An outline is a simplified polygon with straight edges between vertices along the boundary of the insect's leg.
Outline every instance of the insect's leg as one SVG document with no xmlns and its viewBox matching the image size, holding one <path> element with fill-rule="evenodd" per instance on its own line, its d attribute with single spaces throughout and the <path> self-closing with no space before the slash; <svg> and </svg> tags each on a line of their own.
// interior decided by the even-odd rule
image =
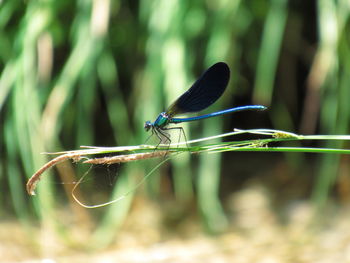
<svg viewBox="0 0 350 263">
<path fill-rule="evenodd" d="M 177 129 L 175 130 L 180 130 L 180 135 L 178 139 L 178 143 L 180 143 L 181 135 L 182 134 L 183 134 L 186 144 L 187 148 L 189 148 L 188 144 L 187 143 L 187 139 L 184 129 L 181 127 L 173 127 L 169 128 L 165 128 L 164 130 L 172 130 Z"/>
<path fill-rule="evenodd" d="M 153 127 L 151 130 L 151 135 L 149 136 L 148 137 L 144 143 L 145 145 L 147 141 L 155 134 L 154 129 Z"/>
<path fill-rule="evenodd" d="M 154 127 L 152 127 L 151 131 L 151 135 L 146 139 L 145 143 L 154 135 L 156 135 L 158 139 L 159 140 L 157 146 L 156 144 L 155 151 L 161 143 L 163 139 L 163 138 L 165 135 L 160 132 L 159 129 L 158 129 Z"/>
<path fill-rule="evenodd" d="M 155 127 L 154 132 L 158 138 L 159 140 L 157 145 L 156 146 L 156 150 L 161 143 L 162 141 L 162 138 L 160 134 L 158 128 L 157 130 Z"/>
<path fill-rule="evenodd" d="M 167 129 L 161 128 L 160 128 L 156 130 L 158 134 L 158 136 L 162 138 L 160 143 L 158 145 L 162 142 L 166 142 L 168 147 L 166 148 L 164 158 L 167 155 L 169 147 L 170 147 L 171 140 L 170 138 L 170 134 L 168 134 L 165 130 Z"/>
<path fill-rule="evenodd" d="M 165 131 L 168 129 L 158 129 L 158 133 L 160 134 L 162 138 L 162 142 L 170 144 L 171 143 L 170 134 Z"/>
</svg>

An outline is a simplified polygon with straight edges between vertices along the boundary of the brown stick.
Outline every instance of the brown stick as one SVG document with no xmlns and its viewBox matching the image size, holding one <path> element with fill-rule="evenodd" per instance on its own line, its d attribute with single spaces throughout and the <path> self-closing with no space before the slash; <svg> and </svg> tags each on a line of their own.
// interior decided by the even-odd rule
<svg viewBox="0 0 350 263">
<path fill-rule="evenodd" d="M 61 155 L 53 159 L 40 168 L 36 173 L 32 175 L 32 176 L 28 181 L 26 185 L 26 189 L 29 195 L 35 195 L 35 189 L 37 184 L 40 179 L 43 172 L 55 165 L 68 159 L 72 159 L 75 161 L 79 161 L 81 158 L 81 154 L 75 153 L 69 153 L 67 154 Z"/>
<path fill-rule="evenodd" d="M 84 161 L 83 163 L 92 164 L 109 164 L 122 163 L 139 160 L 144 159 L 152 158 L 161 157 L 165 156 L 167 153 L 167 151 L 154 151 L 156 152 L 144 153 L 140 153 L 125 155 L 121 155 L 109 157 L 95 158 Z"/>
<path fill-rule="evenodd" d="M 107 157 L 88 159 L 82 163 L 90 164 L 105 164 L 110 165 L 108 164 L 122 163 L 139 160 L 144 159 L 160 157 L 164 156 L 169 152 L 165 151 L 156 151 L 152 152 L 144 153 L 139 153 L 124 155 L 120 155 L 109 157 Z M 41 178 L 41 175 L 48 169 L 66 160 L 71 159 L 75 162 L 80 161 L 84 156 L 82 152 L 72 152 L 61 155 L 53 159 L 40 168 L 28 181 L 26 185 L 26 189 L 29 195 L 35 195 L 35 189 L 37 184 Z"/>
</svg>

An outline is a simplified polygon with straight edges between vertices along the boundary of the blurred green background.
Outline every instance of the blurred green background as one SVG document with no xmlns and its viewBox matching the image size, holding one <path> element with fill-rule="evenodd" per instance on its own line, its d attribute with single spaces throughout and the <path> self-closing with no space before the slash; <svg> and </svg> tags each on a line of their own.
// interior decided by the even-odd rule
<svg viewBox="0 0 350 263">
<path fill-rule="evenodd" d="M 228 0 L 185 1 L 163 0 L 135 1 L 102 0 L 86 1 L 45 0 L 29 1 L 0 1 L 0 177 L 2 189 L 0 196 L 0 236 L 5 259 L 14 260 L 72 255 L 98 249 L 146 246 L 176 237 L 181 240 L 193 233 L 225 235 L 236 229 L 246 229 L 245 222 L 258 217 L 276 227 L 288 217 L 288 211 L 301 202 L 323 210 L 331 202 L 335 210 L 348 206 L 350 196 L 349 157 L 336 155 L 238 153 L 192 156 L 183 156 L 165 164 L 139 189 L 117 204 L 100 209 L 86 210 L 72 201 L 71 190 L 76 180 L 84 174 L 83 168 L 67 163 L 46 173 L 38 188 L 37 196 L 29 197 L 25 191 L 25 181 L 51 157 L 40 153 L 78 149 L 80 145 L 117 146 L 143 144 L 149 135 L 143 129 L 144 120 L 152 120 L 191 85 L 206 68 L 219 61 L 225 61 L 231 67 L 231 79 L 224 96 L 206 112 L 249 104 L 263 104 L 270 108 L 265 112 L 245 112 L 185 125 L 187 137 L 193 139 L 230 131 L 234 128 L 272 128 L 305 134 L 348 134 L 350 119 L 350 3 L 346 0 L 293 1 L 279 0 L 232 1 Z M 115 198 L 130 189 L 158 162 L 135 163 L 121 167 L 103 167 L 91 170 L 80 194 L 91 202 Z M 338 142 L 323 144 L 304 144 L 328 147 L 350 147 Z M 241 208 L 248 213 L 240 222 Z M 255 237 L 259 227 L 258 222 L 251 233 Z"/>
</svg>

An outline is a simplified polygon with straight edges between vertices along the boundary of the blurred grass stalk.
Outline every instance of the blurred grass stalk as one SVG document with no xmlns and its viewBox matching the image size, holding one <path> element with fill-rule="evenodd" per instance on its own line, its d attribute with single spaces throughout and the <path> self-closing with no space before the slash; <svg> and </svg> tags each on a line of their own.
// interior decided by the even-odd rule
<svg viewBox="0 0 350 263">
<path fill-rule="evenodd" d="M 350 33 L 346 28 L 349 19 L 350 11 L 350 7 L 349 2 L 343 1 L 335 1 L 317 0 L 319 45 L 315 58 L 315 63 L 312 70 L 313 76 L 318 84 L 316 92 L 321 94 L 321 102 L 305 101 L 309 104 L 316 103 L 323 106 L 320 110 L 321 115 L 320 124 L 322 133 L 337 134 L 345 133 L 349 132 L 350 111 L 348 99 L 344 99 L 350 97 L 350 80 L 348 72 L 349 68 L 349 57 L 350 51 L 349 42 L 345 43 L 345 36 Z M 339 170 L 340 164 L 340 156 L 336 155 L 325 155 L 320 158 L 319 175 L 314 189 L 313 196 L 314 201 L 321 207 L 325 204 L 332 188 L 336 182 L 337 178 L 343 172 Z M 325 147 L 340 147 L 342 142 L 327 142 Z M 310 117 L 316 118 L 315 115 Z"/>
<path fill-rule="evenodd" d="M 264 26 L 261 44 L 257 61 L 256 78 L 253 97 L 254 101 L 269 106 L 272 102 L 274 85 L 276 76 L 277 67 L 283 42 L 283 38 L 288 14 L 287 1 L 285 0 L 271 0 Z"/>
<path fill-rule="evenodd" d="M 40 186 L 40 193 L 36 199 L 26 200 L 23 189 L 24 181 L 23 170 L 28 177 L 47 160 L 39 152 L 62 149 L 60 138 L 74 137 L 76 145 L 93 143 L 96 132 L 95 122 L 97 95 L 102 93 L 114 141 L 121 145 L 144 142 L 147 136 L 142 129 L 143 122 L 156 116 L 175 98 L 189 87 L 195 76 L 188 72 L 202 64 L 201 70 L 217 61 L 222 60 L 237 64 L 231 83 L 238 83 L 241 53 L 254 54 L 249 48 L 258 50 L 257 68 L 255 82 L 254 101 L 271 103 L 272 114 L 277 115 L 283 102 L 276 106 L 272 101 L 277 68 L 289 7 L 286 0 L 273 0 L 264 2 L 267 6 L 261 43 L 246 47 L 238 39 L 242 36 L 248 34 L 255 23 L 260 25 L 261 17 L 255 21 L 254 2 L 242 1 L 193 1 L 157 0 L 137 2 L 136 15 L 131 12 L 132 4 L 118 1 L 102 0 L 70 2 L 66 1 L 31 1 L 25 4 L 15 0 L 0 2 L 0 56 L 2 73 L 0 79 L 0 109 L 4 142 L 0 167 L 5 168 L 13 208 L 18 216 L 26 223 L 31 210 L 26 204 L 33 202 L 34 209 L 44 225 L 52 228 L 57 236 L 62 235 L 57 226 L 62 223 L 55 219 L 55 189 L 49 179 Z M 336 1 L 318 0 L 319 47 L 314 61 L 315 75 L 319 84 L 316 88 L 319 96 L 317 101 L 306 101 L 305 105 L 322 104 L 320 126 L 325 134 L 347 133 L 349 128 L 350 56 L 348 35 L 349 11 L 348 0 Z M 220 154 L 210 158 L 204 155 L 200 159 L 197 174 L 190 173 L 190 159 L 186 157 L 173 162 L 175 196 L 186 207 L 194 196 L 194 188 L 197 187 L 199 208 L 203 216 L 205 226 L 212 232 L 220 231 L 228 225 L 218 197 L 221 160 Z M 94 234 L 95 242 L 104 245 L 112 240 L 125 217 L 131 204 L 131 197 L 121 206 L 110 206 Z M 330 155 L 322 157 L 313 197 L 318 204 L 324 204 L 339 168 L 339 156 Z M 201 137 L 221 133 L 222 120 L 218 118 L 209 120 L 202 124 L 192 124 L 194 129 L 186 132 L 188 137 Z M 112 194 L 118 196 L 121 190 L 129 187 L 131 179 L 144 167 L 136 166 L 126 172 Z M 162 179 L 158 174 L 148 182 L 151 195 L 157 197 L 160 191 Z M 292 118 L 286 107 L 282 111 L 289 115 L 273 121 L 277 125 L 292 124 Z M 195 133 L 196 125 L 201 125 L 202 134 Z M 128 76 L 130 82 L 120 79 L 121 73 Z M 75 210 L 75 217 L 86 212 Z M 130 83 L 130 87 L 123 84 Z"/>
<path fill-rule="evenodd" d="M 18 160 L 16 156 L 20 156 L 26 176 L 30 174 L 45 162 L 45 157 L 39 153 L 61 147 L 58 138 L 65 121 L 61 113 L 70 110 L 71 117 L 78 118 L 76 130 L 77 141 L 87 138 L 83 143 L 88 143 L 93 137 L 92 120 L 93 102 L 97 80 L 95 65 L 104 49 L 104 43 L 107 31 L 110 11 L 110 4 L 109 0 L 86 2 L 78 3 L 74 22 L 71 53 L 67 54 L 67 59 L 61 70 L 55 75 L 52 88 L 45 83 L 49 81 L 51 72 L 42 72 L 51 68 L 53 59 L 45 56 L 54 55 L 51 49 L 55 46 L 42 44 L 41 40 L 43 35 L 49 40 L 53 38 L 52 24 L 62 10 L 56 7 L 54 3 L 43 5 L 43 1 L 36 1 L 28 3 L 18 27 L 19 31 L 15 35 L 13 53 L 18 55 L 10 58 L 5 65 L 0 81 L 1 86 L 0 109 L 3 109 L 4 103 L 13 107 L 6 112 L 4 123 L 5 131 L 6 159 L 1 160 L 6 162 L 10 191 L 15 210 L 19 218 L 28 218 L 29 210 L 26 205 L 28 201 L 23 195 L 23 186 L 22 173 L 18 168 Z M 62 221 L 56 221 L 55 210 L 56 204 L 53 200 L 55 190 L 49 178 L 42 183 L 38 197 L 31 199 L 43 225 L 53 229 L 52 233 L 63 238 L 62 233 L 59 229 Z M 2 4 L 6 6 L 7 15 L 14 15 L 18 10 L 9 8 L 12 6 L 10 1 Z M 78 107 L 69 107 L 75 93 L 78 94 Z M 47 88 L 51 88 L 48 98 L 43 97 Z M 124 179 L 119 187 L 126 187 L 127 183 Z M 46 80 L 42 78 L 43 75 L 48 76 Z M 76 213 L 74 217 L 80 217 Z M 6 26 L 6 21 L 2 24 Z M 16 7 L 20 9 L 24 7 Z"/>
</svg>

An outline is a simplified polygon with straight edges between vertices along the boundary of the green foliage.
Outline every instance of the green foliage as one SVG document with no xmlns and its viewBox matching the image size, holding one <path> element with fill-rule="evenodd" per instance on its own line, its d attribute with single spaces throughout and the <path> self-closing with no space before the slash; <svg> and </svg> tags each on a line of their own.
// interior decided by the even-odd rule
<svg viewBox="0 0 350 263">
<path fill-rule="evenodd" d="M 142 144 L 148 136 L 142 128 L 145 120 L 152 119 L 188 87 L 205 68 L 218 61 L 225 61 L 232 67 L 231 80 L 225 96 L 213 107 L 224 108 L 232 106 L 234 96 L 240 104 L 257 103 L 268 105 L 273 128 L 305 133 L 344 134 L 349 132 L 350 62 L 349 16 L 350 10 L 348 1 L 321 0 L 316 3 L 280 0 L 262 1 L 186 1 L 162 0 L 140 1 L 26 1 L 13 0 L 0 2 L 0 167 L 2 190 L 0 201 L 9 214 L 15 214 L 26 222 L 33 213 L 43 222 L 52 222 L 56 230 L 63 223 L 55 220 L 55 209 L 58 204 L 65 204 L 66 200 L 55 200 L 63 188 L 52 182 L 52 176 L 47 176 L 40 186 L 36 198 L 28 198 L 23 191 L 27 179 L 48 160 L 41 152 L 76 149 L 79 145 L 131 145 Z M 196 191 L 200 212 L 209 231 L 220 231 L 225 225 L 225 216 L 218 197 L 222 161 L 220 155 L 213 158 L 201 155 L 194 165 L 189 158 L 173 161 L 172 166 L 175 197 L 184 207 L 192 201 Z M 317 203 L 324 204 L 339 173 L 340 156 L 326 155 L 320 158 L 313 196 Z M 117 206 L 110 206 L 96 233 L 96 239 L 100 240 L 100 233 L 110 233 L 120 226 L 131 203 L 130 199 L 122 209 Z M 227 124 L 223 125 L 223 117 L 185 127 L 188 138 L 195 138 L 219 134 Z M 115 191 L 131 186 L 127 177 L 132 178 L 151 170 L 154 166 L 145 164 L 125 169 L 122 179 Z M 245 128 L 268 126 L 267 114 L 251 115 L 247 122 L 234 122 Z M 153 176 L 148 181 L 151 196 L 160 197 L 164 170 L 161 176 Z M 308 163 L 303 157 L 289 152 L 286 156 L 290 166 L 302 167 Z M 329 148 L 345 146 L 337 142 L 324 146 Z M 68 174 L 67 169 L 62 168 L 57 175 Z M 97 179 L 90 181 L 91 187 Z M 69 179 L 76 180 L 73 174 Z"/>
</svg>

